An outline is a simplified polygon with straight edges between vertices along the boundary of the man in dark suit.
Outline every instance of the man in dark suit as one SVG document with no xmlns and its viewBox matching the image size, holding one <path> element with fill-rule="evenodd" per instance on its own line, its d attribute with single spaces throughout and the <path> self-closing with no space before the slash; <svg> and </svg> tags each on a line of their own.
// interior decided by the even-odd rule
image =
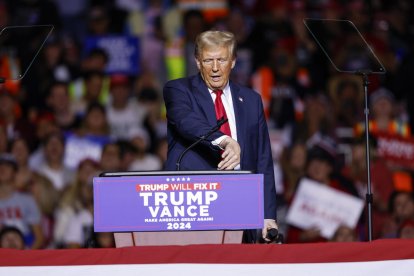
<svg viewBox="0 0 414 276">
<path fill-rule="evenodd" d="M 264 226 L 262 234 L 265 239 L 268 229 L 277 228 L 276 219 L 276 197 L 273 167 L 269 137 L 261 99 L 258 93 L 246 87 L 240 86 L 228 80 L 236 61 L 236 43 L 233 33 L 218 31 L 208 31 L 200 34 L 196 39 L 195 58 L 199 74 L 190 77 L 170 81 L 165 84 L 163 93 L 167 111 L 168 129 L 168 152 L 165 170 L 175 170 L 177 161 L 182 152 L 193 143 L 205 135 L 217 124 L 217 120 L 224 117 L 229 120 L 222 127 L 189 151 L 182 160 L 180 164 L 180 170 L 250 170 L 264 175 Z"/>
</svg>

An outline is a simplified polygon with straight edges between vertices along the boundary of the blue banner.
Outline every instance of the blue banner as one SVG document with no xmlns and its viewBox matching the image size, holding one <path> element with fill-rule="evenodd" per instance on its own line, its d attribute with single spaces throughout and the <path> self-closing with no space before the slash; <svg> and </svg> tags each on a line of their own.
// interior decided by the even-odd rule
<svg viewBox="0 0 414 276">
<path fill-rule="evenodd" d="M 140 71 L 140 60 L 139 39 L 138 37 L 122 35 L 123 36 L 113 35 L 106 35 L 108 36 L 88 37 L 85 42 L 85 54 L 89 53 L 92 49 L 96 48 L 100 48 L 106 51 L 109 58 L 106 70 L 107 74 L 120 73 L 131 75 L 137 75 Z"/>
</svg>

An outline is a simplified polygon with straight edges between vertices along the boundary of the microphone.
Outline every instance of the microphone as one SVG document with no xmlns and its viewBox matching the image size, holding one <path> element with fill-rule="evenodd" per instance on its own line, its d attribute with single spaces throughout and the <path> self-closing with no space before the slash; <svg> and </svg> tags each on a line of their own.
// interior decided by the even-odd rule
<svg viewBox="0 0 414 276">
<path fill-rule="evenodd" d="M 187 152 L 202 141 L 209 137 L 210 135 L 219 130 L 222 125 L 228 121 L 228 119 L 223 116 L 218 120 L 216 125 L 206 134 L 202 136 L 192 144 L 183 151 L 179 157 L 176 163 L 176 170 L 179 171 L 180 169 L 180 164 L 182 159 Z"/>
<path fill-rule="evenodd" d="M 267 238 L 271 241 L 266 242 L 269 243 L 273 243 L 282 244 L 284 239 L 283 235 L 277 231 L 279 230 L 275 228 L 271 228 L 270 230 L 269 228 L 266 238 Z"/>
</svg>

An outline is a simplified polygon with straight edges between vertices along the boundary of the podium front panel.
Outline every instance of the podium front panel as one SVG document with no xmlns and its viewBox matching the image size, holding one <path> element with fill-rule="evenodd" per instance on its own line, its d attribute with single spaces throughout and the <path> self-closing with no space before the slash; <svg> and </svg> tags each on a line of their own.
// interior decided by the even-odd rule
<svg viewBox="0 0 414 276">
<path fill-rule="evenodd" d="M 153 175 L 114 177 L 94 177 L 94 232 L 149 232 L 160 231 L 164 232 L 204 230 L 231 230 L 254 229 L 263 228 L 263 174 L 224 174 L 192 175 L 182 171 L 182 175 Z"/>
</svg>

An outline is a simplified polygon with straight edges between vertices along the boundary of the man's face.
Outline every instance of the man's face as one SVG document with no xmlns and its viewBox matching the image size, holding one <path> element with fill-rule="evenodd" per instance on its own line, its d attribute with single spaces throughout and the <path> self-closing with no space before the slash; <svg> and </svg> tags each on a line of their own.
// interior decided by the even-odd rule
<svg viewBox="0 0 414 276">
<path fill-rule="evenodd" d="M 204 49 L 196 60 L 197 66 L 200 72 L 203 79 L 208 87 L 213 90 L 222 89 L 225 87 L 228 82 L 231 71 L 235 64 L 235 59 L 233 59 L 228 48 L 226 47 L 213 47 Z"/>
<path fill-rule="evenodd" d="M 4 163 L 0 163 L 0 184 L 5 183 L 12 183 L 14 180 L 15 174 L 15 170 L 11 165 Z"/>
</svg>

